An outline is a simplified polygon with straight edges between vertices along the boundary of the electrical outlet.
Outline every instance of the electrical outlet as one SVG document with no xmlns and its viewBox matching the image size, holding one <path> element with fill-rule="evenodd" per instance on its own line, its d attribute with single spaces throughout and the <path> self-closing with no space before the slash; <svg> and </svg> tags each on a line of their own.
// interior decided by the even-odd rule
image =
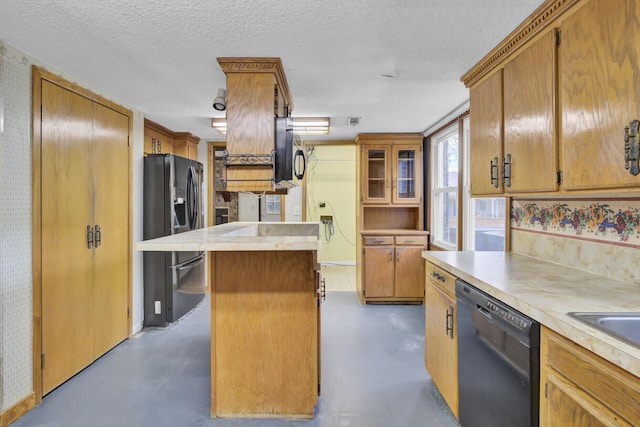
<svg viewBox="0 0 640 427">
<path fill-rule="evenodd" d="M 294 215 L 298 216 L 301 215 L 301 206 L 294 206 Z"/>
<path fill-rule="evenodd" d="M 154 310 L 156 315 L 161 314 L 162 314 L 161 307 L 161 301 L 155 301 L 154 304 Z"/>
<path fill-rule="evenodd" d="M 320 217 L 320 221 L 323 223 L 328 222 L 332 222 L 333 218 L 331 215 L 321 215 Z"/>
</svg>

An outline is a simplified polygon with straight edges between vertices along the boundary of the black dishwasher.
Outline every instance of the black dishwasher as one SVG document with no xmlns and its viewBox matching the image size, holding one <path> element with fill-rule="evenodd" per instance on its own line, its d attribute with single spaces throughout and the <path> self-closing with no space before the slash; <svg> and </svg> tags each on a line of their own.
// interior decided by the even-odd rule
<svg viewBox="0 0 640 427">
<path fill-rule="evenodd" d="M 539 324 L 507 305 L 463 281 L 456 280 L 458 343 L 459 417 L 462 427 L 513 427 L 538 426 L 539 416 Z"/>
</svg>

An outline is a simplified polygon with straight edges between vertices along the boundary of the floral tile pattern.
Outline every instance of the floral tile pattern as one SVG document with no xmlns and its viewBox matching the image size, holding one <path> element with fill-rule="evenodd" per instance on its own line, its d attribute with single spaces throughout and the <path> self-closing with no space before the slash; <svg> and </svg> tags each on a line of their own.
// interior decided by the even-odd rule
<svg viewBox="0 0 640 427">
<path fill-rule="evenodd" d="M 628 246 L 640 247 L 640 198 L 627 198 L 625 199 L 563 199 L 541 200 L 513 200 L 511 211 L 511 228 L 520 230 L 550 234 L 605 243 L 613 243 Z"/>
</svg>

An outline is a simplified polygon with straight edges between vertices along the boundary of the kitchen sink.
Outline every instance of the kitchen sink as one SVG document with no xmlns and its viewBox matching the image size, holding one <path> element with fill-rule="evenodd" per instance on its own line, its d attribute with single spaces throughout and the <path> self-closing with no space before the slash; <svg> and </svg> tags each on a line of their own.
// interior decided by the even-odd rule
<svg viewBox="0 0 640 427">
<path fill-rule="evenodd" d="M 568 315 L 613 336 L 614 336 L 636 347 L 640 348 L 640 313 L 636 312 L 630 313 L 618 312 L 607 313 L 595 312 L 569 312 Z"/>
</svg>

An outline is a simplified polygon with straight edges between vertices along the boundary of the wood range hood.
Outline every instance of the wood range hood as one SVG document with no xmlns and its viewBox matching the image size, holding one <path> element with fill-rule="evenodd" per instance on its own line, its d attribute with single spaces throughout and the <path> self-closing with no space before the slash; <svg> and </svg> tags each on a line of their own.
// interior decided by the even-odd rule
<svg viewBox="0 0 640 427">
<path fill-rule="evenodd" d="M 225 181 L 227 191 L 272 192 L 276 190 L 274 169 L 275 153 L 275 117 L 289 117 L 293 108 L 293 103 L 284 71 L 280 58 L 268 57 L 218 57 L 217 60 L 226 76 L 227 84 L 226 116 L 227 126 L 225 164 L 226 168 Z"/>
</svg>

